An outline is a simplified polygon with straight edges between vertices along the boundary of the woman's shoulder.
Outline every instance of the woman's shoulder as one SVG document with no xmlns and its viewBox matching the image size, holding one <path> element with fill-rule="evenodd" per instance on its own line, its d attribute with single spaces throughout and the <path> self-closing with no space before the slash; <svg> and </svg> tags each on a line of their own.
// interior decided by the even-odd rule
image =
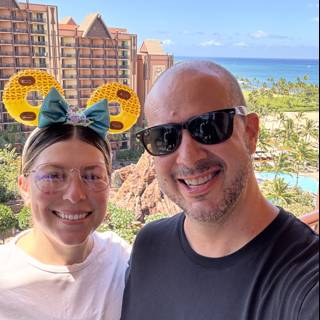
<svg viewBox="0 0 320 320">
<path fill-rule="evenodd" d="M 110 231 L 100 232 L 95 231 L 93 235 L 94 235 L 94 239 L 95 243 L 100 250 L 105 250 L 109 252 L 110 254 L 110 251 L 121 253 L 125 256 L 126 256 L 130 255 L 131 251 L 131 246 L 129 243 L 114 232 Z"/>
</svg>

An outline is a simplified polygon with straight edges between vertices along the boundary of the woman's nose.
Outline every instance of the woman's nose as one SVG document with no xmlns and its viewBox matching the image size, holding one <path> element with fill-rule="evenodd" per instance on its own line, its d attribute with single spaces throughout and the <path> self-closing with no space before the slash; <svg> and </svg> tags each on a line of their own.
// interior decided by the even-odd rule
<svg viewBox="0 0 320 320">
<path fill-rule="evenodd" d="M 64 192 L 63 197 L 64 200 L 68 200 L 73 203 L 76 203 L 86 198 L 86 191 L 85 186 L 80 177 L 79 173 L 74 171 L 73 174 L 70 174 L 69 179 L 70 180 L 68 186 Z"/>
</svg>

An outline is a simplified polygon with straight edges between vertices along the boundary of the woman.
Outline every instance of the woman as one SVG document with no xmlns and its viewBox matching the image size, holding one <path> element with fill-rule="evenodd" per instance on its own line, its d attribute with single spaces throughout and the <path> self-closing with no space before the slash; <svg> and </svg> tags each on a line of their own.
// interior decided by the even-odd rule
<svg viewBox="0 0 320 320">
<path fill-rule="evenodd" d="M 33 223 L 33 228 L 18 235 L 14 240 L 0 248 L 0 319 L 12 320 L 19 319 L 41 319 L 96 320 L 100 319 L 117 320 L 120 316 L 125 274 L 130 248 L 128 244 L 112 232 L 99 233 L 94 230 L 102 223 L 105 216 L 110 185 L 111 163 L 111 152 L 109 143 L 104 139 L 108 128 L 108 113 L 105 99 L 80 115 L 69 111 L 68 107 L 56 90 L 52 89 L 39 112 L 39 128 L 35 129 L 25 144 L 22 157 L 22 173 L 19 177 L 18 184 L 26 206 L 31 208 Z"/>
</svg>

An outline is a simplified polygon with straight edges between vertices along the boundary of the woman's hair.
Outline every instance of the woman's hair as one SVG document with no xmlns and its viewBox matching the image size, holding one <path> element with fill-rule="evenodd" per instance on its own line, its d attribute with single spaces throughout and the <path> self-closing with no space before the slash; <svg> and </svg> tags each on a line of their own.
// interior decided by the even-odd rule
<svg viewBox="0 0 320 320">
<path fill-rule="evenodd" d="M 93 146 L 100 150 L 104 157 L 107 170 L 109 177 L 111 176 L 112 160 L 111 148 L 108 141 L 101 138 L 98 134 L 88 127 L 80 126 L 76 126 L 69 124 L 55 124 L 42 129 L 37 128 L 31 133 L 26 142 L 23 149 L 21 167 L 21 173 L 24 174 L 30 170 L 38 155 L 44 150 L 55 143 L 72 139 L 72 138 L 76 138 Z"/>
</svg>

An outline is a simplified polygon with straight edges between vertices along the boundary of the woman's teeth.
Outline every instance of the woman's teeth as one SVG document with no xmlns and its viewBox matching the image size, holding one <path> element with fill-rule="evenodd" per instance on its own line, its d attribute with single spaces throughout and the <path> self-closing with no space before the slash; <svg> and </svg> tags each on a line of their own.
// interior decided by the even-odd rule
<svg viewBox="0 0 320 320">
<path fill-rule="evenodd" d="M 83 219 L 87 217 L 90 213 L 91 212 L 79 214 L 75 214 L 69 215 L 62 212 L 54 211 L 53 212 L 54 214 L 60 218 L 66 220 L 75 221 Z"/>
</svg>

